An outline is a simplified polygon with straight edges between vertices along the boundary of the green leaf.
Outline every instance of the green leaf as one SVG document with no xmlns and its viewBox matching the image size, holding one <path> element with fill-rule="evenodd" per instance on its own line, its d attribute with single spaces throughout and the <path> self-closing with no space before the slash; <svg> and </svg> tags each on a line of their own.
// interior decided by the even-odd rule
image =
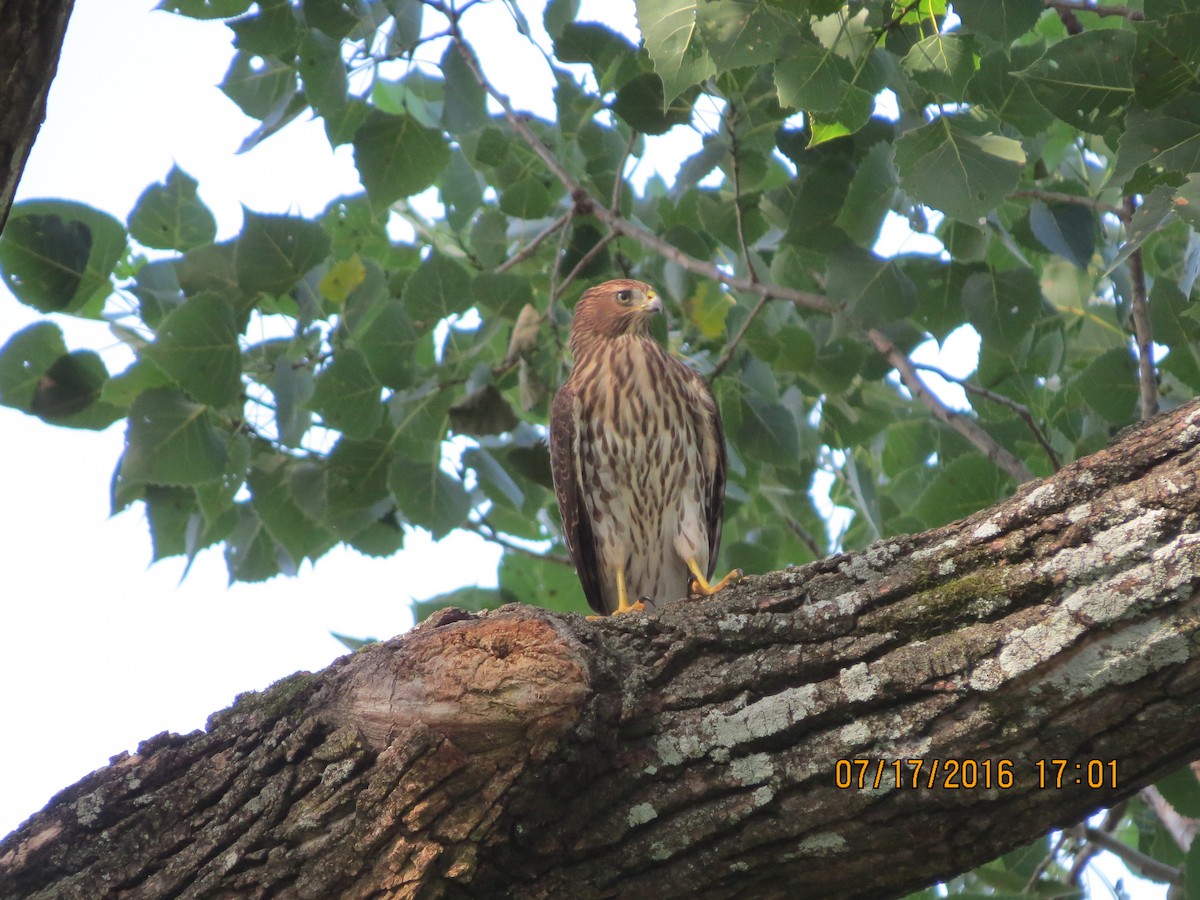
<svg viewBox="0 0 1200 900">
<path fill-rule="evenodd" d="M 916 288 L 899 266 L 896 258 L 884 260 L 867 251 L 857 247 L 843 247 L 831 253 L 826 274 L 827 292 L 831 300 L 846 307 L 848 312 L 869 327 L 881 325 L 907 317 L 916 306 Z"/>
<path fill-rule="evenodd" d="M 645 134 L 656 135 L 664 134 L 676 125 L 685 124 L 691 119 L 692 105 L 685 95 L 677 97 L 667 104 L 661 77 L 657 73 L 646 72 L 633 77 L 620 88 L 612 104 L 612 111 L 634 129 Z"/>
<path fill-rule="evenodd" d="M 455 44 L 451 41 L 442 57 L 440 65 L 445 81 L 445 97 L 441 121 L 446 130 L 456 135 L 480 129 L 491 121 L 487 109 L 487 95 L 475 77 L 470 67 Z"/>
<path fill-rule="evenodd" d="M 354 0 L 303 0 L 302 6 L 306 23 L 312 27 L 319 29 L 331 38 L 339 40 L 348 36 L 358 24 L 358 17 Z"/>
<path fill-rule="evenodd" d="M 1200 782 L 1191 766 L 1184 767 L 1155 782 L 1155 786 L 1177 814 L 1191 819 L 1200 818 Z"/>
<path fill-rule="evenodd" d="M 1008 51 L 999 49 L 983 56 L 976 72 L 967 86 L 967 100 L 984 106 L 1001 120 L 1014 126 L 1027 135 L 1037 134 L 1051 125 L 1055 118 L 1035 97 L 1026 80 L 1014 74 L 1016 70 L 1027 67 L 1040 52 L 1037 46 L 1020 46 Z"/>
<path fill-rule="evenodd" d="M 788 35 L 788 18 L 765 5 L 734 0 L 710 0 L 697 8 L 697 28 L 718 72 L 741 67 L 761 65 L 775 60 L 782 42 Z"/>
<path fill-rule="evenodd" d="M 124 415 L 123 410 L 101 399 L 102 390 L 109 378 L 107 370 L 99 355 L 89 350 L 64 353 L 52 363 L 39 380 L 30 403 L 29 411 L 50 423 L 62 426 L 102 430 Z"/>
<path fill-rule="evenodd" d="M 380 400 L 382 386 L 372 372 L 363 353 L 357 349 L 342 347 L 335 352 L 334 358 L 316 377 L 311 407 L 321 415 L 326 425 L 340 431 L 351 439 L 366 439 L 376 432 L 383 420 L 384 408 Z"/>
<path fill-rule="evenodd" d="M 274 115 L 280 117 L 296 91 L 296 73 L 293 68 L 272 57 L 265 57 L 239 50 L 235 55 L 221 85 L 221 90 L 248 116 L 263 121 Z"/>
<path fill-rule="evenodd" d="M 162 0 L 156 8 L 196 19 L 208 19 L 227 18 L 238 15 L 244 12 L 250 7 L 252 0 Z"/>
<path fill-rule="evenodd" d="M 323 523 L 329 527 L 344 541 L 375 523 L 394 509 L 387 485 L 387 476 L 393 455 L 391 443 L 382 431 L 368 440 L 360 441 L 342 437 L 330 453 L 327 461 Z M 298 499 L 303 495 L 297 490 L 298 504 L 308 510 L 308 501 Z"/>
<path fill-rule="evenodd" d="M 528 175 L 518 180 L 503 190 L 499 199 L 499 209 L 508 215 L 523 219 L 541 219 L 549 215 L 554 207 L 555 198 L 540 176 Z"/>
<path fill-rule="evenodd" d="M 421 337 L 414 329 L 410 317 L 399 300 L 390 300 L 379 313 L 367 331 L 356 342 L 376 379 L 391 389 L 406 387 L 412 382 L 416 349 Z"/>
<path fill-rule="evenodd" d="M 281 545 L 295 563 L 305 558 L 314 559 L 320 556 L 336 542 L 336 537 L 332 531 L 310 518 L 296 499 L 293 471 L 297 465 L 303 465 L 292 457 L 281 454 L 262 454 L 256 458 L 247 475 L 247 484 L 251 490 L 253 508 L 274 541 Z"/>
<path fill-rule="evenodd" d="M 1067 203 L 1047 204 L 1037 201 L 1030 206 L 1030 226 L 1035 236 L 1049 251 L 1065 258 L 1082 270 L 1087 270 L 1095 250 L 1097 225 L 1092 213 L 1082 205 Z"/>
<path fill-rule="evenodd" d="M 543 26 L 548 34 L 553 40 L 557 41 L 568 24 L 572 23 L 579 13 L 580 0 L 551 0 L 546 5 L 543 15 Z"/>
<path fill-rule="evenodd" d="M 938 209 L 950 216 L 974 223 L 988 214 L 1017 186 L 1026 158 L 1020 143 L 992 132 L 987 121 L 959 116 L 939 116 L 935 121 L 906 133 L 895 142 L 895 157 L 902 187 L 920 202 Z"/>
<path fill-rule="evenodd" d="M 222 406 L 235 400 L 241 389 L 241 356 L 238 341 L 238 328 L 233 307 L 223 296 L 213 293 L 201 293 L 191 298 L 169 314 L 160 325 L 155 342 L 144 350 L 144 354 L 165 372 L 194 399 L 213 406 Z"/>
<path fill-rule="evenodd" d="M 515 553 L 506 553 L 501 558 L 498 575 L 500 593 L 506 602 L 521 602 L 561 612 L 586 612 L 587 608 L 578 579 L 571 567 L 551 560 L 543 560 Z"/>
<path fill-rule="evenodd" d="M 870 119 L 874 106 L 874 98 L 871 93 L 857 86 L 849 85 L 836 110 L 822 113 L 817 112 L 811 113 L 811 139 L 808 146 L 814 147 L 837 138 L 854 134 L 864 127 Z"/>
<path fill-rule="evenodd" d="M 0 350 L 0 404 L 32 413 L 32 402 L 39 383 L 55 361 L 68 352 L 60 328 L 52 322 L 42 321 L 28 326 L 10 337 Z"/>
<path fill-rule="evenodd" d="M 398 434 L 392 445 L 396 453 L 419 461 L 426 461 L 439 455 L 441 441 L 446 437 L 449 407 L 453 399 L 452 392 L 439 387 L 436 382 L 431 381 L 416 388 L 396 392 L 388 404 L 388 417 Z"/>
<path fill-rule="evenodd" d="M 224 554 L 230 583 L 237 581 L 251 583 L 261 582 L 273 577 L 281 572 L 280 562 L 285 562 L 289 569 L 288 574 L 294 574 L 294 560 L 281 560 L 274 542 L 250 504 L 239 504 L 236 524 L 226 540 Z"/>
<path fill-rule="evenodd" d="M 178 391 L 156 387 L 141 394 L 130 407 L 125 447 L 119 470 L 119 478 L 127 484 L 194 485 L 219 479 L 224 474 L 227 452 L 224 440 L 213 424 L 207 407 L 190 401 Z"/>
<path fill-rule="evenodd" d="M 20 301 L 44 313 L 59 312 L 78 313 L 92 302 L 98 307 L 111 291 L 110 275 L 125 250 L 126 238 L 124 227 L 113 217 L 85 205 L 66 201 L 26 201 L 13 205 L 0 240 L 0 264 L 5 284 Z"/>
<path fill-rule="evenodd" d="M 244 230 L 236 242 L 236 270 L 238 283 L 248 294 L 263 293 L 278 296 L 288 291 L 309 271 L 329 255 L 330 239 L 316 222 L 294 216 L 258 214 L 246 209 Z"/>
<path fill-rule="evenodd" d="M 468 586 L 413 602 L 413 610 L 416 621 L 420 623 L 434 613 L 444 609 L 452 608 L 475 612 L 486 610 L 497 609 L 507 601 L 497 589 Z"/>
<path fill-rule="evenodd" d="M 1135 37 L 1131 31 L 1107 29 L 1072 35 L 1050 47 L 1039 60 L 1019 74 L 1029 85 L 1038 101 L 1065 122 L 1090 133 L 1102 134 L 1111 127 L 1121 127 L 1127 105 L 1133 94 L 1131 63 L 1135 47 Z"/>
<path fill-rule="evenodd" d="M 439 540 L 465 521 L 471 507 L 469 495 L 461 482 L 442 471 L 437 464 L 425 464 L 406 459 L 396 459 L 389 469 L 388 484 L 405 518 L 410 522 L 431 532 L 435 540 Z"/>
<path fill-rule="evenodd" d="M 1010 43 L 1035 25 L 1044 8 L 1043 0 L 955 0 L 954 9 L 968 29 L 978 32 L 1005 44 Z"/>
<path fill-rule="evenodd" d="M 716 66 L 702 45 L 697 28 L 697 0 L 635 0 L 638 24 L 656 72 L 662 78 L 665 101 L 672 100 L 688 88 L 715 73 Z"/>
<path fill-rule="evenodd" d="M 915 83 L 944 99 L 961 100 L 965 95 L 967 84 L 975 72 L 975 43 L 971 36 L 935 33 L 917 42 L 906 55 L 901 63 Z"/>
<path fill-rule="evenodd" d="M 921 496 L 913 512 L 929 527 L 934 527 L 969 515 L 994 503 L 1011 490 L 1011 480 L 982 455 L 970 454 L 957 457 L 942 467 Z"/>
<path fill-rule="evenodd" d="M 1043 299 L 1036 274 L 1028 269 L 1017 269 L 1002 272 L 984 271 L 970 275 L 962 286 L 962 305 L 970 321 L 986 343 L 998 349 L 1012 351 L 1028 336 L 1042 309 Z"/>
<path fill-rule="evenodd" d="M 355 162 L 364 186 L 375 209 L 384 209 L 397 200 L 420 192 L 430 186 L 450 160 L 450 151 L 440 132 L 424 127 L 409 115 L 391 115 L 372 109 L 354 137 Z"/>
<path fill-rule="evenodd" d="M 1072 386 L 1086 403 L 1113 425 L 1125 425 L 1131 421 L 1137 404 L 1138 394 L 1136 365 L 1132 355 L 1126 347 L 1115 347 L 1101 354 L 1072 382 Z"/>
<path fill-rule="evenodd" d="M 1141 106 L 1148 109 L 1159 105 L 1184 90 L 1194 91 L 1200 83 L 1200 44 L 1195 38 L 1200 31 L 1200 13 L 1193 9 L 1181 10 L 1173 15 L 1156 15 L 1149 10 L 1148 20 L 1134 23 L 1137 44 L 1132 66 L 1136 100 Z"/>
<path fill-rule="evenodd" d="M 831 50 L 807 40 L 798 40 L 789 46 L 787 54 L 776 62 L 774 76 L 779 101 L 782 105 L 807 111 L 832 112 L 839 108 L 853 74 L 848 63 Z"/>
<path fill-rule="evenodd" d="M 314 111 L 328 120 L 337 117 L 348 104 L 348 83 L 345 64 L 341 55 L 341 45 L 339 41 L 318 32 L 309 30 L 299 45 L 296 66 L 304 87 L 304 92 Z"/>
<path fill-rule="evenodd" d="M 470 288 L 472 297 L 476 306 L 506 318 L 515 319 L 525 305 L 534 302 L 532 286 L 528 278 L 510 273 L 481 272 L 472 280 Z"/>
<path fill-rule="evenodd" d="M 289 0 L 262 0 L 258 4 L 258 12 L 227 23 L 236 36 L 233 43 L 239 51 L 260 56 L 272 55 L 281 60 L 290 58 L 299 43 L 303 29 Z"/>
<path fill-rule="evenodd" d="M 1119 182 L 1143 165 L 1147 166 L 1157 175 L 1180 175 L 1200 171 L 1200 101 L 1191 95 L 1184 95 L 1155 110 L 1144 110 L 1135 105 L 1130 108 L 1127 118 L 1127 126 L 1118 143 L 1118 156 L 1113 176 Z"/>
<path fill-rule="evenodd" d="M 848 234 L 860 247 L 870 248 L 876 243 L 887 215 L 895 200 L 897 186 L 897 175 L 894 162 L 894 145 L 887 141 L 874 144 L 862 158 L 852 179 L 845 200 L 834 223 Z"/>
<path fill-rule="evenodd" d="M 469 275 L 461 266 L 445 256 L 435 253 L 425 260 L 405 284 L 403 296 L 404 305 L 413 319 L 431 325 L 451 314 L 466 311 L 472 304 Z"/>
<path fill-rule="evenodd" d="M 135 240 L 147 247 L 185 251 L 194 247 L 212 242 L 216 235 L 216 222 L 211 212 L 197 196 L 197 181 L 174 165 L 166 177 L 165 184 L 149 186 L 140 197 L 129 219 L 129 233 Z"/>
</svg>

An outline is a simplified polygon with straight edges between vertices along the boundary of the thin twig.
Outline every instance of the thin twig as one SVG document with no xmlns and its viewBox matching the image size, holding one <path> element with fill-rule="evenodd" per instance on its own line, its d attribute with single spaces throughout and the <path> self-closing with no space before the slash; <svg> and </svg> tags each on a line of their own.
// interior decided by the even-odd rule
<svg viewBox="0 0 1200 900">
<path fill-rule="evenodd" d="M 1074 852 L 1074 859 L 1066 878 L 1067 883 L 1074 886 L 1079 886 L 1084 872 L 1090 864 L 1092 859 L 1103 850 L 1100 846 L 1088 841 L 1086 833 L 1088 827 L 1086 821 L 1078 826 L 1070 830 L 1072 835 L 1078 842 L 1078 846 Z M 1120 825 L 1127 809 L 1127 801 L 1123 801 L 1107 811 L 1100 827 L 1101 831 L 1111 834 Z"/>
<path fill-rule="evenodd" d="M 1054 862 L 1066 841 L 1068 836 L 1066 831 L 1059 833 L 1058 838 L 1050 852 L 1045 855 L 1033 872 L 1023 888 L 1022 893 L 1027 894 L 1032 893 L 1038 881 Z"/>
<path fill-rule="evenodd" d="M 590 263 L 601 250 L 618 237 L 618 232 L 611 231 L 599 240 L 584 254 L 556 289 L 555 298 L 558 299 L 588 263 Z"/>
<path fill-rule="evenodd" d="M 1158 385 L 1153 356 L 1153 331 L 1149 313 L 1146 281 L 1141 246 L 1129 255 L 1128 262 L 1133 293 L 1132 302 L 1132 317 L 1138 353 L 1138 373 L 1142 420 L 1148 419 L 1158 411 Z M 1137 201 L 1132 195 L 1126 198 L 1126 208 L 1131 220 L 1136 209 Z"/>
<path fill-rule="evenodd" d="M 816 559 L 820 559 L 826 556 L 826 552 L 820 545 L 816 539 L 800 522 L 789 516 L 785 518 L 785 522 L 790 531 L 794 534 Z"/>
<path fill-rule="evenodd" d="M 1152 880 L 1182 885 L 1183 881 L 1183 874 L 1178 868 L 1168 865 L 1129 846 L 1113 835 L 1095 828 L 1086 827 L 1083 834 L 1089 842 L 1096 845 L 1120 858 L 1132 871 Z"/>
<path fill-rule="evenodd" d="M 1020 484 L 1034 477 L 1025 464 L 1009 451 L 1000 445 L 973 419 L 949 409 L 920 379 L 910 359 L 902 352 L 879 329 L 871 328 L 867 333 L 877 350 L 886 357 L 899 374 L 901 379 L 912 395 L 924 405 L 934 417 L 956 430 L 999 468 L 1013 476 Z"/>
<path fill-rule="evenodd" d="M 478 521 L 469 520 L 462 528 L 477 534 L 484 539 L 508 550 L 539 560 L 571 567 L 571 561 L 567 558 L 556 554 L 539 552 L 505 537 L 486 521 L 482 518 Z"/>
<path fill-rule="evenodd" d="M 624 170 L 637 139 L 639 133 L 635 130 L 631 130 L 630 136 L 616 170 L 616 175 L 609 208 L 615 214 L 620 215 L 620 198 L 621 188 L 624 183 Z"/>
<path fill-rule="evenodd" d="M 737 115 L 733 101 L 728 101 L 724 119 L 730 135 L 730 146 L 734 194 L 734 206 L 736 231 L 747 275 L 752 282 L 757 283 L 759 279 L 754 267 L 745 235 L 741 191 L 739 143 L 732 119 Z"/>
<path fill-rule="evenodd" d="M 827 313 L 835 312 L 837 307 L 824 296 L 773 284 L 759 283 L 724 272 L 710 262 L 691 257 L 647 229 L 617 214 L 595 202 L 585 187 L 577 181 L 513 108 L 511 102 L 488 80 L 471 49 L 456 27 L 455 43 L 477 82 L 501 107 L 511 127 L 567 190 L 574 200 L 576 215 L 588 214 L 690 272 L 722 282 L 739 291 L 759 296 L 777 297 L 792 302 L 801 307 Z"/>
<path fill-rule="evenodd" d="M 553 222 L 536 235 L 522 248 L 496 268 L 495 272 L 504 272 L 530 257 L 544 241 L 559 230 L 564 228 L 572 217 L 572 211 L 568 210 L 561 215 Z"/>
<path fill-rule="evenodd" d="M 728 365 L 752 323 L 761 312 L 771 298 L 763 295 L 741 325 L 738 331 L 732 339 L 726 343 L 707 379 L 710 383 L 714 381 Z"/>
<path fill-rule="evenodd" d="M 956 378 L 937 366 L 913 362 L 914 368 L 934 374 L 948 382 L 960 386 L 967 392 L 1011 409 L 1023 420 L 1047 455 L 1055 472 L 1061 469 L 1061 460 L 1051 444 L 1037 423 L 1030 409 L 1026 406 L 1008 397 L 966 380 Z"/>
<path fill-rule="evenodd" d="M 1107 213 L 1116 216 L 1123 221 L 1128 221 L 1130 217 L 1126 210 L 1120 208 L 1086 196 L 1075 195 L 1064 192 L 1030 189 L 1014 191 L 1010 194 L 1009 198 L 1026 198 L 1037 199 L 1047 203 L 1064 203 L 1084 206 L 1102 213 Z"/>
<path fill-rule="evenodd" d="M 1119 5 L 1103 6 L 1094 5 L 1086 0 L 1045 0 L 1044 4 L 1046 8 L 1055 10 L 1059 12 L 1082 12 L 1094 14 L 1100 17 L 1117 16 L 1123 17 L 1132 21 L 1139 21 L 1144 19 L 1144 14 L 1140 11 Z"/>
<path fill-rule="evenodd" d="M 555 309 L 560 292 L 558 285 L 559 273 L 568 235 L 575 215 L 575 210 L 571 209 L 567 222 L 560 233 L 550 274 L 550 282 L 549 301 L 547 306 L 546 315 L 550 323 L 552 333 L 557 348 L 561 351 L 563 344 Z"/>
</svg>

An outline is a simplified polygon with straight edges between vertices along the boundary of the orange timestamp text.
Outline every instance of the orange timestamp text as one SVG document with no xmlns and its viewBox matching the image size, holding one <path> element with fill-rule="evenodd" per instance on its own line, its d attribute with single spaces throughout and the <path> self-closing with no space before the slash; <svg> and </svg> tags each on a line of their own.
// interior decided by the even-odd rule
<svg viewBox="0 0 1200 900">
<path fill-rule="evenodd" d="M 937 758 L 877 759 L 838 759 L 835 765 L 835 786 L 840 789 L 868 789 L 893 788 L 965 790 L 1025 788 L 1035 786 L 1039 789 L 1061 789 L 1073 786 L 1095 789 L 1116 789 L 1118 776 L 1116 760 L 1094 759 L 1076 762 L 1065 759 L 1037 759 L 1019 763 L 1010 759 L 941 759 Z"/>
</svg>

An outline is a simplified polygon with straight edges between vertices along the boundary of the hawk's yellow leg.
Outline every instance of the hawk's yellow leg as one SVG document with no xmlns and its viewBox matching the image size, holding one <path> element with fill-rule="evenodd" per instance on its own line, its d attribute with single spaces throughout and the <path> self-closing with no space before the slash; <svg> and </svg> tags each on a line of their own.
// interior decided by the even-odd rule
<svg viewBox="0 0 1200 900">
<path fill-rule="evenodd" d="M 692 575 L 691 591 L 702 596 L 710 596 L 739 581 L 743 576 L 742 570 L 735 568 L 716 583 L 710 584 L 702 572 L 695 558 L 688 558 L 687 566 Z"/>
<path fill-rule="evenodd" d="M 631 604 L 628 599 L 624 573 L 623 569 L 619 568 L 617 572 L 618 600 L 618 605 L 617 609 L 613 611 L 612 615 L 621 614 L 631 612 L 644 612 L 645 606 L 641 600 Z M 588 616 L 587 619 L 598 619 L 603 618 L 602 616 Z"/>
</svg>

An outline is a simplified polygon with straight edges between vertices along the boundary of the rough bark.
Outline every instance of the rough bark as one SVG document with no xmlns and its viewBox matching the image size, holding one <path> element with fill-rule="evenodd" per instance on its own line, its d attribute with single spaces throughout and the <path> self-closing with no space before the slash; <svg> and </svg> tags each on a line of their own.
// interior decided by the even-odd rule
<svg viewBox="0 0 1200 900">
<path fill-rule="evenodd" d="M 0 845 L 0 897 L 433 896 L 886 897 L 953 875 L 1126 796 L 1200 752 L 1200 401 L 1124 433 L 1113 446 L 964 521 L 806 566 L 756 577 L 713 600 L 678 602 L 657 613 L 593 621 L 515 606 L 482 616 L 448 610 L 409 634 L 341 659 L 321 673 L 296 675 L 213 716 L 206 733 L 157 736 L 65 791 Z M 975 760 L 981 787 L 894 787 L 889 765 L 878 788 L 837 788 L 838 759 L 892 761 Z M 1087 787 L 1087 760 L 1116 760 L 1117 786 Z M 1069 760 L 1063 787 L 1039 787 L 1036 760 Z M 1001 761 L 1009 761 L 1011 786 L 1000 786 Z M 992 787 L 982 787 L 985 760 L 992 764 Z"/>
<path fill-rule="evenodd" d="M 55 74 L 68 20 L 74 0 L 0 0 L 0 231 L 4 227 L 20 177 L 45 115 L 49 87 Z"/>
</svg>

